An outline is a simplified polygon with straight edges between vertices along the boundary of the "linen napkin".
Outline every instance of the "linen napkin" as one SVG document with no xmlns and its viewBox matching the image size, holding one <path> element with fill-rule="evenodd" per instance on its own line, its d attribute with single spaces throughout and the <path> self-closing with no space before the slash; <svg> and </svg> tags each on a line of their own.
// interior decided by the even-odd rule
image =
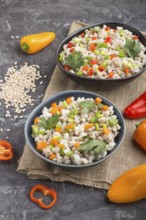
<svg viewBox="0 0 146 220">
<path fill-rule="evenodd" d="M 135 123 L 138 121 L 132 120 L 125 120 L 126 128 L 126 132 L 125 137 L 123 142 L 117 151 L 110 157 L 108 159 L 97 165 L 92 167 L 80 169 L 66 169 L 54 166 L 39 158 L 33 153 L 27 144 L 24 146 L 24 150 L 17 169 L 18 172 L 27 174 L 28 177 L 34 179 L 50 179 L 54 181 L 61 181 L 59 182 L 68 181 L 73 182 L 77 184 L 100 188 L 108 189 L 110 185 L 116 178 L 127 170 L 136 166 L 142 164 L 146 163 L 146 156 L 132 141 L 133 132 L 135 128 Z M 59 70 L 57 65 L 45 93 L 43 100 L 45 100 L 58 93 L 62 91 L 73 89 L 84 90 L 88 90 L 94 92 L 101 95 L 105 97 L 114 103 L 119 109 L 122 112 L 125 107 L 141 94 L 145 91 L 146 86 L 146 72 L 144 73 L 135 80 L 116 89 L 108 91 L 99 91 L 98 88 L 92 88 L 89 84 L 88 88 L 83 85 L 77 84 L 69 79 Z M 69 33 L 70 33 L 86 25 L 82 22 L 74 21 L 70 27 Z"/>
</svg>

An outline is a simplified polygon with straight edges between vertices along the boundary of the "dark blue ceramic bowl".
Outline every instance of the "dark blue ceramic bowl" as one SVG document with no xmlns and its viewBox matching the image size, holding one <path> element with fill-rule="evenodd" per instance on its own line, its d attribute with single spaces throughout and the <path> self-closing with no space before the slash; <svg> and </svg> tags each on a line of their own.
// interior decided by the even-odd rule
<svg viewBox="0 0 146 220">
<path fill-rule="evenodd" d="M 88 85 L 94 86 L 99 90 L 103 90 L 114 89 L 120 86 L 122 86 L 128 83 L 135 79 L 143 73 L 146 69 L 146 64 L 141 71 L 129 77 L 122 78 L 118 79 L 101 79 L 91 78 L 83 76 L 79 76 L 68 71 L 64 69 L 63 65 L 62 64 L 59 60 L 59 55 L 63 49 L 63 45 L 68 43 L 72 38 L 81 34 L 86 29 L 88 29 L 92 27 L 98 26 L 103 27 L 101 26 L 106 25 L 112 28 L 115 28 L 119 26 L 129 30 L 130 31 L 135 35 L 139 36 L 139 39 L 144 46 L 146 47 L 146 40 L 142 33 L 136 29 L 128 25 L 120 23 L 115 23 L 109 22 L 105 23 L 97 24 L 86 26 L 74 32 L 65 38 L 61 43 L 58 48 L 57 53 L 57 62 L 59 67 L 66 77 L 68 77 L 74 81 L 79 84 L 79 83 L 84 85 L 86 86 L 90 86 Z"/>
<path fill-rule="evenodd" d="M 124 121 L 122 116 L 116 106 L 105 98 L 95 93 L 84 91 L 74 90 L 70 90 L 68 91 L 62 92 L 52 97 L 46 101 L 37 106 L 32 112 L 27 119 L 25 125 L 25 135 L 26 141 L 29 146 L 34 153 L 41 158 L 46 161 L 54 165 L 60 166 L 66 168 L 80 168 L 87 167 L 91 166 L 96 165 L 107 159 L 109 157 L 117 150 L 121 143 L 124 137 L 125 129 Z M 97 96 L 101 98 L 102 98 L 104 104 L 111 106 L 111 104 L 114 108 L 114 114 L 116 114 L 119 121 L 119 123 L 121 127 L 121 129 L 118 135 L 115 140 L 116 144 L 116 145 L 113 150 L 108 153 L 106 157 L 99 160 L 90 164 L 84 165 L 71 165 L 63 164 L 51 161 L 36 150 L 34 140 L 31 135 L 31 127 L 34 122 L 34 120 L 36 117 L 41 115 L 43 107 L 47 106 L 45 107 L 49 108 L 53 102 L 58 102 L 65 99 L 71 96 L 75 97 L 75 99 L 79 97 L 91 98 L 95 99 Z"/>
</svg>

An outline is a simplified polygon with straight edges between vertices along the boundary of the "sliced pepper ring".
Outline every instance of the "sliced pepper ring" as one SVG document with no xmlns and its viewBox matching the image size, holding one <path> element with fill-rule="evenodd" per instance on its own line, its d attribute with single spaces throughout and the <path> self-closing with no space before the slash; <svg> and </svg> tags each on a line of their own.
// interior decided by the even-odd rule
<svg viewBox="0 0 146 220">
<path fill-rule="evenodd" d="M 57 200 L 57 193 L 53 188 L 49 188 L 43 185 L 39 184 L 36 185 L 31 189 L 30 194 L 30 198 L 33 202 L 37 203 L 40 207 L 44 209 L 48 209 L 52 208 L 55 204 Z M 37 191 L 39 191 L 45 196 L 49 195 L 50 196 L 53 198 L 52 202 L 50 204 L 46 205 L 43 202 L 43 198 L 39 198 L 39 199 L 34 196 L 34 193 Z"/>
<path fill-rule="evenodd" d="M 12 145 L 8 142 L 4 140 L 0 140 L 0 160 L 2 161 L 6 161 L 12 159 L 13 156 Z"/>
</svg>

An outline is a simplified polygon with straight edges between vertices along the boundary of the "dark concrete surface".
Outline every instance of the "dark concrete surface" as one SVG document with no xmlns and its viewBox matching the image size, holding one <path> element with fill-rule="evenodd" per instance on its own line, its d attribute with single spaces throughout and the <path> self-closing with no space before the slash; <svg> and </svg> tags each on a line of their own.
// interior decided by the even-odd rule
<svg viewBox="0 0 146 220">
<path fill-rule="evenodd" d="M 140 30 L 146 30 L 146 4 L 145 0 L 115 0 L 111 1 L 105 0 L 79 0 L 0 0 L 0 79 L 3 79 L 8 67 L 12 66 L 16 60 L 20 64 L 24 64 L 25 61 L 29 64 L 39 64 L 42 76 L 47 74 L 47 81 L 45 78 L 43 85 L 37 84 L 37 91 L 34 96 L 35 102 L 35 106 L 40 103 L 44 92 L 56 63 L 55 56 L 56 50 L 59 44 L 67 34 L 70 23 L 74 20 L 79 20 L 90 24 L 99 22 L 110 21 L 115 21 L 129 24 Z M 25 142 L 23 130 L 25 119 L 34 107 L 28 106 L 24 119 L 16 120 L 5 118 L 5 109 L 3 103 L 0 107 L 0 128 L 3 128 L 3 132 L 0 131 L 0 139 L 7 139 L 13 144 L 14 152 L 14 157 L 11 162 L 0 162 L 0 220 L 77 220 L 146 220 L 146 201 L 141 201 L 136 203 L 125 205 L 118 205 L 110 203 L 105 199 L 106 191 L 95 189 L 88 187 L 80 186 L 69 183 L 56 183 L 46 180 L 31 180 L 24 175 L 16 173 L 17 162 L 21 155 L 23 150 L 23 146 Z M 52 31 L 56 32 L 57 36 L 56 40 L 47 48 L 38 54 L 30 56 L 23 53 L 19 47 L 19 41 L 22 36 L 31 33 L 44 31 Z M 30 202 L 28 194 L 31 187 L 37 183 L 41 183 L 46 185 L 55 187 L 58 192 L 58 202 L 51 210 L 43 211 L 35 204 Z"/>
</svg>

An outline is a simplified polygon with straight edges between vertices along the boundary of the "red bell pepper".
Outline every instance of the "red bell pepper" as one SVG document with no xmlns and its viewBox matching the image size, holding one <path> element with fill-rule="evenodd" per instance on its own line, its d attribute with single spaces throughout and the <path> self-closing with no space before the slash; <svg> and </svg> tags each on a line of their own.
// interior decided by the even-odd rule
<svg viewBox="0 0 146 220">
<path fill-rule="evenodd" d="M 126 107 L 124 111 L 124 115 L 126 118 L 135 119 L 141 118 L 145 116 L 146 116 L 146 92 L 145 92 L 140 96 L 128 106 Z"/>
<path fill-rule="evenodd" d="M 39 184 L 37 185 L 36 185 L 31 189 L 30 194 L 30 199 L 34 202 L 38 204 L 41 208 L 46 209 L 52 208 L 55 204 L 57 200 L 57 194 L 55 190 L 51 188 L 49 188 L 43 185 Z M 50 196 L 53 198 L 52 202 L 48 205 L 44 204 L 43 202 L 43 198 L 36 198 L 34 195 L 36 191 L 39 191 L 45 196 L 49 195 Z"/>
<path fill-rule="evenodd" d="M 0 140 L 0 161 L 6 161 L 11 160 L 13 156 L 12 145 L 8 142 L 4 140 Z"/>
</svg>

